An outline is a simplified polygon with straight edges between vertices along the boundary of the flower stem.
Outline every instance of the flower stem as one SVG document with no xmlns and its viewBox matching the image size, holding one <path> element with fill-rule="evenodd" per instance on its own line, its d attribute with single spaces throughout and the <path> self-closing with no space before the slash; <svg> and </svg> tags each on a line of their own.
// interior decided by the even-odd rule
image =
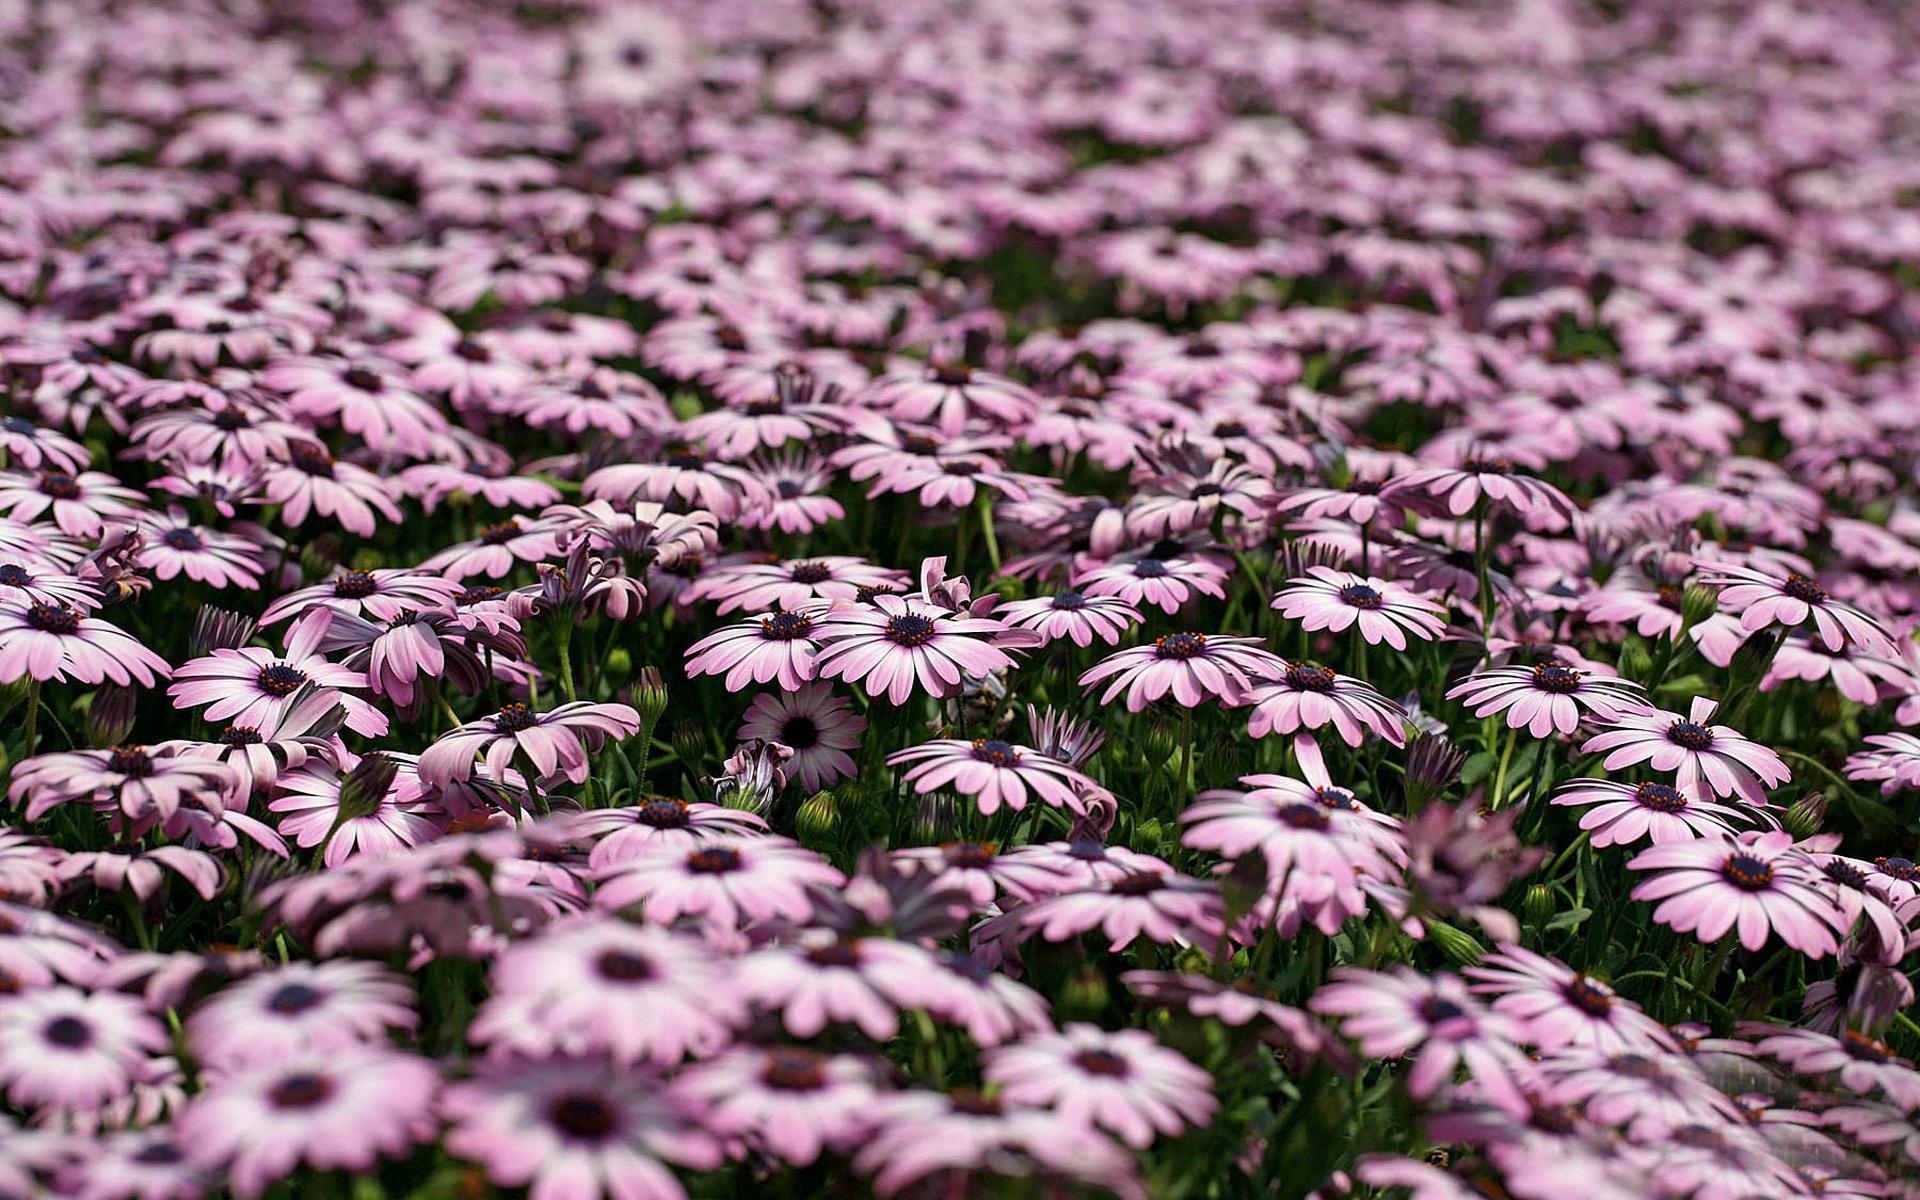
<svg viewBox="0 0 1920 1200">
<path fill-rule="evenodd" d="M 28 690 L 23 759 L 31 757 L 35 754 L 37 722 L 40 704 L 41 681 L 30 677 Z"/>
<path fill-rule="evenodd" d="M 567 613 L 554 627 L 553 635 L 558 653 L 562 693 L 568 703 L 577 702 L 577 697 L 571 661 L 570 646 L 574 631 L 571 613 Z"/>
<path fill-rule="evenodd" d="M 976 499 L 982 531 L 993 575 L 998 575 L 1001 565 L 1001 557 L 994 525 L 993 498 L 991 489 L 982 487 L 977 491 Z"/>
<path fill-rule="evenodd" d="M 1513 727 L 1509 727 L 1495 777 L 1494 787 L 1489 797 L 1489 811 L 1498 811 L 1503 807 L 1505 796 L 1505 788 L 1510 760 L 1518 730 Z"/>
</svg>

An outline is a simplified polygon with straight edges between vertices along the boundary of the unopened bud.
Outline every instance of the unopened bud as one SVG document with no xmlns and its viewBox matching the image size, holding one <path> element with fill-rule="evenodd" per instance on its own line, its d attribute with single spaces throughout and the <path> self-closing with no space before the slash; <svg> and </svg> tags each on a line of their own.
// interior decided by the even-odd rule
<svg viewBox="0 0 1920 1200">
<path fill-rule="evenodd" d="M 1783 827 L 1799 842 L 1821 831 L 1831 803 L 1830 799 L 1824 792 L 1812 792 L 1793 802 L 1786 811 L 1782 820 Z"/>
<path fill-rule="evenodd" d="M 1527 888 L 1523 902 L 1523 909 L 1528 922 L 1537 928 L 1545 926 L 1554 916 L 1558 908 L 1557 899 L 1552 888 L 1542 884 L 1534 884 Z"/>
<path fill-rule="evenodd" d="M 1474 965 L 1486 951 L 1477 940 L 1461 929 L 1437 920 L 1427 920 L 1428 940 L 1441 950 L 1442 954 L 1456 966 Z"/>
<path fill-rule="evenodd" d="M 666 711 L 669 701 L 667 690 L 660 672 L 656 667 L 648 666 L 643 668 L 631 689 L 631 703 L 640 717 L 643 736 L 654 727 Z"/>
<path fill-rule="evenodd" d="M 1682 629 L 1690 629 L 1706 621 L 1718 612 L 1718 589 L 1701 584 L 1691 584 L 1684 589 L 1681 603 Z"/>
<path fill-rule="evenodd" d="M 327 578 L 339 564 L 342 552 L 340 540 L 335 534 L 327 533 L 318 536 L 304 546 L 300 553 L 300 564 L 306 579 L 311 582 L 318 582 Z"/>
<path fill-rule="evenodd" d="M 958 805 L 952 797 L 938 792 L 930 792 L 919 797 L 911 828 L 911 836 L 916 844 L 938 844 L 955 839 L 958 831 L 957 817 Z"/>
<path fill-rule="evenodd" d="M 830 840 L 838 824 L 838 808 L 833 792 L 819 791 L 809 798 L 800 806 L 795 817 L 796 830 L 803 842 L 810 845 L 817 846 Z"/>
<path fill-rule="evenodd" d="M 1468 755 L 1467 751 L 1450 743 L 1444 736 L 1420 731 L 1407 738 L 1407 762 L 1405 776 L 1405 788 L 1409 812 L 1415 812 L 1424 806 L 1427 800 L 1451 787 L 1459 778 Z"/>
<path fill-rule="evenodd" d="M 684 720 L 677 723 L 673 728 L 670 741 L 676 755 L 684 767 L 691 771 L 707 756 L 707 743 L 703 727 L 698 721 Z"/>
<path fill-rule="evenodd" d="M 1778 630 L 1762 629 L 1746 639 L 1734 653 L 1729 667 L 1735 684 L 1729 692 L 1744 690 L 1758 681 L 1770 666 L 1782 638 Z"/>
<path fill-rule="evenodd" d="M 1621 678 L 1636 681 L 1646 680 L 1652 669 L 1652 659 L 1646 648 L 1637 641 L 1631 640 L 1622 645 L 1618 657 L 1616 666 Z"/>
<path fill-rule="evenodd" d="M 1180 731 L 1174 726 L 1158 718 L 1149 720 L 1140 745 L 1150 765 L 1160 765 L 1169 762 L 1180 749 Z"/>
<path fill-rule="evenodd" d="M 370 816 L 377 812 L 386 799 L 398 770 L 398 762 L 386 754 L 375 752 L 367 755 L 352 769 L 342 783 L 339 801 L 339 816 L 336 823 Z"/>
<path fill-rule="evenodd" d="M 203 657 L 218 649 L 241 649 L 251 640 L 258 626 L 252 618 L 209 605 L 202 605 L 198 611 L 189 638 L 188 648 L 190 657 Z"/>
<path fill-rule="evenodd" d="M 1092 1017 L 1102 1012 L 1108 1004 L 1110 993 L 1104 973 L 1096 967 L 1089 965 L 1073 975 L 1063 990 L 1059 1003 L 1065 1014 L 1084 1017 Z"/>
<path fill-rule="evenodd" d="M 85 727 L 90 746 L 101 749 L 118 745 L 126 741 L 133 728 L 135 719 L 136 693 L 130 688 L 109 684 L 95 690 L 86 712 Z"/>
</svg>

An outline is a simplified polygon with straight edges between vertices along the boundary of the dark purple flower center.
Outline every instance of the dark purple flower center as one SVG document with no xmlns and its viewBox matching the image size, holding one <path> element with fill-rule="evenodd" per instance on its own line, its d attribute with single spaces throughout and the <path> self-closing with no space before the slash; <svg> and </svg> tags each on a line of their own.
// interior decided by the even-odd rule
<svg viewBox="0 0 1920 1200">
<path fill-rule="evenodd" d="M 1165 578 L 1171 573 L 1163 562 L 1154 558 L 1146 558 L 1138 561 L 1134 566 L 1135 576 L 1141 578 Z"/>
<path fill-rule="evenodd" d="M 630 983 L 648 980 L 654 976 L 654 967 L 649 959 L 633 952 L 619 949 L 609 949 L 600 954 L 594 963 L 597 974 L 604 979 L 619 983 Z"/>
<path fill-rule="evenodd" d="M 697 874 L 724 874 L 742 869 L 742 861 L 737 851 L 729 847 L 707 847 L 688 854 L 688 869 Z"/>
<path fill-rule="evenodd" d="M 499 599 L 505 595 L 504 589 L 489 585 L 475 585 L 464 589 L 456 598 L 456 605 L 467 606 Z"/>
<path fill-rule="evenodd" d="M 930 372 L 930 376 L 933 381 L 942 385 L 951 387 L 964 386 L 972 380 L 972 368 L 965 364 L 944 364 L 933 367 Z"/>
<path fill-rule="evenodd" d="M 145 1143 L 132 1157 L 135 1162 L 147 1165 L 171 1165 L 184 1161 L 184 1153 L 177 1144 L 171 1141 L 157 1139 Z"/>
<path fill-rule="evenodd" d="M 1377 590 L 1366 584 L 1349 584 L 1339 588 L 1339 596 L 1342 601 L 1350 606 L 1362 609 L 1373 610 L 1383 607 L 1384 599 Z"/>
<path fill-rule="evenodd" d="M 453 346 L 452 351 L 456 356 L 466 361 L 477 363 L 489 363 L 492 358 L 491 350 L 485 345 L 470 337 L 463 337 Z"/>
<path fill-rule="evenodd" d="M 169 547 L 181 551 L 198 551 L 204 548 L 204 541 L 197 531 L 189 527 L 178 527 L 166 531 L 162 536 L 163 543 Z"/>
<path fill-rule="evenodd" d="M 940 447 L 940 442 L 932 436 L 920 434 L 904 434 L 901 438 L 901 448 L 906 452 L 921 456 L 929 456 L 937 453 Z"/>
<path fill-rule="evenodd" d="M 1689 805 L 1688 797 L 1681 791 L 1669 785 L 1653 782 L 1646 782 L 1637 786 L 1634 797 L 1637 803 L 1646 808 L 1663 813 L 1676 813 L 1684 811 Z"/>
<path fill-rule="evenodd" d="M 1331 820 L 1326 809 L 1317 804 L 1292 803 L 1278 810 L 1274 816 L 1280 823 L 1292 829 L 1323 832 L 1330 828 Z"/>
<path fill-rule="evenodd" d="M 925 645 L 934 638 L 936 631 L 935 622 L 920 614 L 908 613 L 890 617 L 884 629 L 884 636 L 890 641 L 902 647 L 913 648 Z"/>
<path fill-rule="evenodd" d="M 1664 1077 L 1665 1073 L 1658 1061 L 1647 1056 L 1636 1054 L 1625 1054 L 1615 1056 L 1607 1060 L 1607 1066 L 1615 1073 L 1625 1077 L 1639 1079 L 1659 1079 Z"/>
<path fill-rule="evenodd" d="M 1020 752 L 1008 743 L 998 740 L 976 740 L 973 744 L 972 755 L 978 760 L 999 768 L 1012 768 L 1019 763 L 1021 756 Z"/>
<path fill-rule="evenodd" d="M 1532 674 L 1532 682 L 1535 689 L 1556 694 L 1573 694 L 1579 691 L 1584 673 L 1558 661 L 1549 660 L 1535 665 Z"/>
<path fill-rule="evenodd" d="M 484 527 L 480 532 L 478 540 L 485 545 L 501 545 L 519 536 L 521 530 L 517 520 L 510 519 L 506 521 Z"/>
<path fill-rule="evenodd" d="M 756 417 L 776 415 L 781 414 L 784 410 L 784 401 L 776 396 L 749 400 L 741 406 L 743 412 L 747 415 Z"/>
<path fill-rule="evenodd" d="M 376 372 L 363 366 L 355 365 L 348 368 L 342 375 L 343 382 L 357 390 L 367 393 L 379 393 L 383 387 L 383 378 Z"/>
<path fill-rule="evenodd" d="M 1843 1047 L 1849 1056 L 1859 1061 L 1882 1064 L 1892 1061 L 1893 1055 L 1889 1046 L 1884 1042 L 1854 1030 L 1849 1029 L 1843 1033 L 1841 1039 Z"/>
<path fill-rule="evenodd" d="M 1657 588 L 1658 603 L 1669 610 L 1677 612 L 1681 611 L 1684 598 L 1684 589 L 1677 587 L 1668 586 Z"/>
<path fill-rule="evenodd" d="M 58 634 L 73 634 L 78 632 L 80 616 L 77 610 L 70 609 L 63 604 L 35 601 L 27 610 L 26 621 L 32 627 L 43 632 Z"/>
<path fill-rule="evenodd" d="M 823 563 L 812 561 L 794 563 L 789 570 L 789 577 L 792 582 L 810 586 L 824 582 L 832 578 L 832 568 Z"/>
<path fill-rule="evenodd" d="M 1353 793 L 1343 788 L 1329 785 L 1316 788 L 1315 793 L 1319 804 L 1325 808 L 1338 811 L 1359 811 L 1363 808 Z"/>
<path fill-rule="evenodd" d="M 291 695 L 309 681 L 306 673 L 284 662 L 276 662 L 260 669 L 256 677 L 256 685 L 260 691 L 272 697 L 283 698 Z"/>
<path fill-rule="evenodd" d="M 706 459 L 702 454 L 682 448 L 665 454 L 665 464 L 675 469 L 687 471 L 703 471 L 706 465 Z"/>
<path fill-rule="evenodd" d="M 995 1117 L 1001 1115 L 1003 1108 L 998 1101 L 979 1092 L 968 1089 L 956 1091 L 950 1094 L 949 1102 L 952 1111 L 965 1115 Z"/>
<path fill-rule="evenodd" d="M 138 745 L 123 745 L 114 749 L 109 756 L 106 769 L 129 778 L 145 778 L 152 775 L 154 768 L 153 762 L 145 747 Z"/>
<path fill-rule="evenodd" d="M 304 1109 L 316 1107 L 329 1099 L 335 1090 L 334 1082 L 326 1076 L 310 1073 L 300 1073 L 284 1077 L 269 1090 L 268 1099 L 274 1106 L 284 1109 Z"/>
<path fill-rule="evenodd" d="M 799 482 L 789 479 L 782 479 L 777 482 L 776 490 L 780 498 L 784 500 L 793 500 L 804 494 L 804 489 Z"/>
<path fill-rule="evenodd" d="M 1349 493 L 1372 496 L 1380 494 L 1383 484 L 1381 480 L 1365 479 L 1352 479 L 1346 485 L 1344 490 Z"/>
<path fill-rule="evenodd" d="M 44 494 L 58 500 L 78 500 L 81 495 L 81 488 L 73 476 L 64 472 L 50 471 L 42 473 L 39 484 L 39 490 Z"/>
<path fill-rule="evenodd" d="M 44 1027 L 43 1035 L 48 1043 L 65 1049 L 76 1050 L 87 1047 L 93 1041 L 93 1030 L 86 1022 L 72 1015 L 63 1015 L 55 1018 Z"/>
<path fill-rule="evenodd" d="M 601 1141 L 610 1136 L 618 1125 L 618 1108 L 603 1095 L 590 1092 L 571 1092 L 552 1098 L 547 1107 L 547 1115 L 553 1126 L 570 1137 L 585 1141 Z"/>
<path fill-rule="evenodd" d="M 252 427 L 252 421 L 245 411 L 235 407 L 229 407 L 215 414 L 212 423 L 216 429 L 226 432 L 234 432 Z"/>
<path fill-rule="evenodd" d="M 1825 876 L 1831 881 L 1854 890 L 1864 890 L 1867 882 L 1866 873 L 1852 863 L 1840 858 L 1835 858 L 1826 864 L 1823 870 Z"/>
<path fill-rule="evenodd" d="M 1156 655 L 1163 659 L 1187 660 L 1203 655 L 1206 649 L 1206 635 L 1195 632 L 1185 632 L 1160 637 L 1155 640 Z"/>
<path fill-rule="evenodd" d="M 1078 591 L 1067 591 L 1056 595 L 1052 598 L 1051 607 L 1057 610 L 1070 611 L 1077 611 L 1087 606 L 1087 599 Z"/>
<path fill-rule="evenodd" d="M 415 609 L 406 607 L 387 620 L 387 627 L 391 629 L 414 625 L 419 623 L 423 614 Z"/>
<path fill-rule="evenodd" d="M 501 708 L 492 722 L 495 731 L 502 734 L 512 734 L 529 729 L 538 724 L 538 718 L 528 705 L 521 703 L 512 703 Z"/>
<path fill-rule="evenodd" d="M 1737 852 L 1728 856 L 1721 869 L 1722 877 L 1739 889 L 1750 892 L 1759 892 L 1769 888 L 1773 880 L 1773 869 L 1768 861 L 1749 854 Z"/>
<path fill-rule="evenodd" d="M 1308 663 L 1289 663 L 1283 679 L 1294 690 L 1324 693 L 1333 691 L 1337 682 L 1337 674 L 1331 669 L 1320 665 Z"/>
<path fill-rule="evenodd" d="M 1220 357 L 1223 352 L 1220 346 L 1216 342 L 1204 337 L 1195 336 L 1188 339 L 1184 347 L 1184 352 L 1186 356 L 1194 358 L 1211 358 Z"/>
<path fill-rule="evenodd" d="M 332 479 L 335 469 L 335 461 L 329 452 L 316 444 L 305 442 L 294 442 L 288 448 L 289 460 L 294 467 L 310 476 Z"/>
<path fill-rule="evenodd" d="M 1427 996 L 1418 1003 L 1418 1013 L 1422 1019 L 1432 1025 L 1436 1025 L 1461 1018 L 1466 1015 L 1465 1010 L 1453 1002 L 1437 996 Z"/>
<path fill-rule="evenodd" d="M 1224 494 L 1224 488 L 1216 483 L 1208 482 L 1194 486 L 1189 493 L 1189 498 L 1196 500 Z"/>
<path fill-rule="evenodd" d="M 1905 882 L 1920 882 L 1920 868 L 1913 861 L 1903 857 L 1881 857 L 1874 860 L 1875 864 L 1884 874 Z"/>
<path fill-rule="evenodd" d="M 990 866 L 996 857 L 997 849 L 993 843 L 957 842 L 944 844 L 941 848 L 947 866 L 959 869 L 984 870 Z"/>
<path fill-rule="evenodd" d="M 1828 599 L 1828 591 L 1802 574 L 1792 573 L 1781 586 L 1781 590 L 1785 595 L 1811 605 L 1821 604 Z"/>
<path fill-rule="evenodd" d="M 32 584 L 33 576 L 27 569 L 17 564 L 5 564 L 0 566 L 0 586 L 6 586 L 18 588 L 24 588 Z"/>
<path fill-rule="evenodd" d="M 1608 985 L 1586 974 L 1577 974 L 1564 987 L 1562 993 L 1569 1004 L 1586 1015 L 1596 1018 L 1604 1018 L 1610 1014 L 1616 994 Z"/>
<path fill-rule="evenodd" d="M 1690 1123 L 1676 1127 L 1669 1135 L 1673 1145 L 1718 1152 L 1729 1150 L 1724 1134 L 1706 1124 Z"/>
<path fill-rule="evenodd" d="M 1512 472 L 1512 464 L 1506 461 L 1471 458 L 1463 461 L 1461 469 L 1469 473 L 1506 475 Z"/>
<path fill-rule="evenodd" d="M 821 1089 L 826 1083 L 826 1057 L 820 1053 L 800 1048 L 779 1048 L 768 1052 L 762 1074 L 762 1080 L 768 1087 L 782 1091 L 811 1091 Z"/>
<path fill-rule="evenodd" d="M 795 715 L 787 718 L 781 726 L 780 742 L 796 751 L 803 751 L 817 745 L 821 739 L 816 721 L 811 716 Z"/>
<path fill-rule="evenodd" d="M 677 798 L 659 797 L 650 797 L 636 806 L 635 819 L 641 823 L 656 828 L 684 828 L 690 824 L 690 808 L 686 802 Z"/>
<path fill-rule="evenodd" d="M 372 572 L 363 570 L 349 570 L 334 579 L 333 588 L 335 596 L 339 598 L 356 599 L 368 597 L 376 593 L 379 588 L 378 581 Z"/>
<path fill-rule="evenodd" d="M 1114 1078 L 1124 1077 L 1130 1073 L 1130 1064 L 1125 1057 L 1110 1051 L 1098 1049 L 1087 1049 L 1077 1053 L 1072 1060 L 1077 1067 L 1086 1073 L 1098 1076 Z"/>
<path fill-rule="evenodd" d="M 1710 729 L 1693 721 L 1677 720 L 1670 725 L 1668 736 L 1670 741 L 1686 749 L 1694 751 L 1706 751 L 1714 745 L 1714 735 Z"/>
<path fill-rule="evenodd" d="M 817 966 L 828 967 L 850 968 L 859 965 L 861 960 L 858 943 L 848 939 L 837 939 L 832 942 L 807 949 L 804 954 L 807 960 Z"/>
<path fill-rule="evenodd" d="M 268 999 L 266 1007 L 273 1013 L 289 1016 L 306 1012 L 318 1006 L 324 998 L 321 991 L 304 983 L 288 983 L 276 989 Z"/>
<path fill-rule="evenodd" d="M 760 623 L 763 639 L 780 641 L 792 641 L 806 638 L 810 635 L 812 627 L 811 618 L 802 613 L 784 612 L 763 619 Z"/>
<path fill-rule="evenodd" d="M 1164 872 L 1156 870 L 1129 872 L 1112 883 L 1110 889 L 1113 894 L 1127 896 L 1140 896 L 1147 895 L 1162 889 L 1166 884 Z"/>
<path fill-rule="evenodd" d="M 970 477 L 980 473 L 984 468 L 980 463 L 970 460 L 950 460 L 941 464 L 941 468 L 944 473 L 953 476 Z"/>
<path fill-rule="evenodd" d="M 263 740 L 257 728 L 253 727 L 229 725 L 218 735 L 217 741 L 231 747 L 262 744 Z"/>
</svg>

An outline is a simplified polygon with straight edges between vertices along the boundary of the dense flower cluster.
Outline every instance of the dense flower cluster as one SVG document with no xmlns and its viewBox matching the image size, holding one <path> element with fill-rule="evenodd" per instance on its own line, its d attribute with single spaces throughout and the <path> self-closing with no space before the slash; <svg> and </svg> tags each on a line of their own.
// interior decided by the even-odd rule
<svg viewBox="0 0 1920 1200">
<path fill-rule="evenodd" d="M 179 1200 L 226 1195 L 682 1200 L 691 1195 L 1562 1198 L 1920 1197 L 1920 1027 L 1911 1016 L 1920 883 L 1907 807 L 1920 784 L 1920 170 L 1914 14 L 1868 0 L 1391 3 L 1386 0 L 274 0 L 0 4 L 7 95 L 0 215 L 0 704 L 9 806 L 0 825 L 0 1197 Z"/>
</svg>

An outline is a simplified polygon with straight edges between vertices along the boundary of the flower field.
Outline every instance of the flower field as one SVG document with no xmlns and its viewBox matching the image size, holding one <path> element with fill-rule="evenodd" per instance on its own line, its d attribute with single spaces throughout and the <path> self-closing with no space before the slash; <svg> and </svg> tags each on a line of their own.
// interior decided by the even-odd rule
<svg viewBox="0 0 1920 1200">
<path fill-rule="evenodd" d="M 1920 9 L 1863 0 L 12 0 L 0 18 L 0 1200 L 755 1200 L 1117 1197 L 1121 1200 L 1765 1200 L 1920 1196 L 1920 1050 L 1913 975 L 1920 934 Z"/>
</svg>

